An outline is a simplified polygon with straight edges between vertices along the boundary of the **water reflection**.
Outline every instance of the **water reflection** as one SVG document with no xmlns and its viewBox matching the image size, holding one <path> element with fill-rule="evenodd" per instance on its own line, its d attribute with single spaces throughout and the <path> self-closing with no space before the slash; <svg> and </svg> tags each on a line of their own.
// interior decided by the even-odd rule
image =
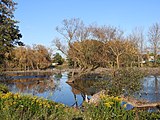
<svg viewBox="0 0 160 120">
<path fill-rule="evenodd" d="M 160 83 L 160 76 L 149 76 L 145 77 L 142 81 L 142 89 L 134 95 L 139 99 L 144 99 L 150 102 L 159 102 L 160 100 L 160 91 L 159 87 Z"/>
<path fill-rule="evenodd" d="M 17 76 L 15 76 L 15 78 L 11 80 L 7 80 L 6 83 L 11 91 L 15 93 L 15 92 L 22 93 L 32 94 L 35 95 L 37 93 L 42 93 L 49 90 L 54 90 L 55 86 L 54 81 L 51 77 L 42 77 L 28 78 L 24 79 L 26 78 L 20 78 L 20 76 L 18 80 Z"/>
<path fill-rule="evenodd" d="M 94 86 L 97 85 L 101 80 L 102 82 L 102 78 L 94 79 L 90 78 L 82 79 L 78 79 L 73 83 L 67 84 L 66 81 L 68 81 L 69 77 L 67 71 L 63 73 L 53 74 L 49 73 L 45 74 L 39 73 L 30 73 L 32 74 L 26 73 L 22 73 L 12 74 L 14 75 L 9 74 L 8 76 L 12 76 L 13 77 L 8 77 L 5 81 L 11 91 L 12 92 L 16 93 L 17 92 L 26 94 L 30 94 L 45 98 L 68 105 L 69 106 L 80 106 L 84 100 L 88 100 L 94 94 L 100 91 L 103 87 L 101 84 L 98 86 Z M 160 91 L 159 87 L 160 83 L 160 76 L 148 76 L 143 79 L 141 85 L 142 83 L 142 89 L 133 95 L 139 99 L 143 99 L 147 100 L 151 102 L 156 102 L 160 100 Z"/>
<path fill-rule="evenodd" d="M 67 84 L 66 81 L 68 81 L 68 73 L 66 72 L 62 73 L 54 74 L 44 74 L 34 73 L 28 74 L 30 73 L 24 73 L 10 74 L 7 76 L 13 76 L 11 77 L 7 77 L 11 79 L 6 79 L 5 82 L 9 88 L 11 92 L 17 93 L 30 94 L 45 98 L 71 106 L 80 106 L 84 100 L 88 100 L 92 94 L 93 94 L 96 92 L 93 87 L 93 83 L 90 81 L 79 81 L 78 84 Z"/>
</svg>

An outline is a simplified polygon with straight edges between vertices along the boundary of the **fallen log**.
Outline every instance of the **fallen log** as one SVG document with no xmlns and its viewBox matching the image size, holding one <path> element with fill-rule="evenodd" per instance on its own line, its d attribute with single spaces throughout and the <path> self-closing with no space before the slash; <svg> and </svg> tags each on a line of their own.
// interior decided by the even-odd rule
<svg viewBox="0 0 160 120">
<path fill-rule="evenodd" d="M 122 97 L 122 101 L 124 101 L 128 104 L 132 104 L 130 105 L 134 106 L 134 108 L 143 109 L 147 108 L 145 109 L 150 108 L 160 108 L 160 102 L 152 102 L 152 103 L 145 100 L 138 100 L 134 98 L 130 97 Z"/>
</svg>

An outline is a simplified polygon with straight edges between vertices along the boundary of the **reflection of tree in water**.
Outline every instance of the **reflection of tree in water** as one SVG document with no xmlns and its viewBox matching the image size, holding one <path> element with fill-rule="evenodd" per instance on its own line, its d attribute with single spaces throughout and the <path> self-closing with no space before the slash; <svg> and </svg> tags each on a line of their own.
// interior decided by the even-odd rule
<svg viewBox="0 0 160 120">
<path fill-rule="evenodd" d="M 68 83 L 72 88 L 72 94 L 73 92 L 75 103 L 71 106 L 75 106 L 78 107 L 77 95 L 81 95 L 81 96 L 83 100 L 83 101 L 87 101 L 89 100 L 89 96 L 91 96 L 96 93 L 100 91 L 100 88 L 94 86 L 96 82 L 99 82 L 98 77 L 101 78 L 99 75 L 91 74 L 87 75 L 86 75 L 80 78 L 76 78 L 74 81 L 74 83 L 72 82 L 73 83 Z"/>
<path fill-rule="evenodd" d="M 54 79 L 56 80 L 60 80 L 62 78 L 62 74 L 60 73 L 58 73 L 54 75 Z"/>
<path fill-rule="evenodd" d="M 139 91 L 142 86 L 141 81 L 142 77 L 143 79 L 143 74 L 139 71 L 132 69 L 121 69 L 116 71 L 115 75 L 110 74 L 102 76 L 102 78 L 98 79 L 97 82 L 94 82 L 94 87 L 97 88 L 102 89 L 100 90 L 105 90 L 107 91 L 109 95 L 113 95 L 115 96 L 124 94 L 128 95 L 132 95 L 137 91 Z"/>
<path fill-rule="evenodd" d="M 92 95 L 99 91 L 99 90 L 97 87 L 96 89 L 94 85 L 96 81 L 92 80 L 76 80 L 76 82 L 75 80 L 73 84 L 69 84 L 73 89 L 74 92 L 75 90 L 74 89 L 80 90 L 79 91 L 79 95 L 81 93 L 89 95 Z"/>
<path fill-rule="evenodd" d="M 48 90 L 53 91 L 55 88 L 55 86 L 53 78 L 48 76 L 46 79 L 46 77 L 44 78 L 35 78 L 37 77 L 33 78 L 23 79 L 11 80 L 7 81 L 7 84 L 12 84 L 16 85 L 17 89 L 18 87 L 19 92 L 23 92 L 21 93 L 28 91 L 32 91 L 33 94 L 40 93 L 42 93 L 46 91 L 50 91 Z"/>
<path fill-rule="evenodd" d="M 74 106 L 78 107 L 78 104 L 77 95 L 81 95 L 81 96 L 83 100 L 84 101 L 88 102 L 89 98 L 88 96 L 90 96 L 90 94 L 87 94 L 87 92 L 80 90 L 82 88 L 79 88 L 73 84 L 69 84 L 72 88 L 72 92 L 74 96 L 75 103 L 72 104 L 72 106 Z M 81 106 L 81 105 L 83 102 L 79 105 Z"/>
<path fill-rule="evenodd" d="M 155 78 L 155 95 L 156 99 L 155 97 L 156 101 L 159 101 L 159 92 L 158 79 L 156 75 L 154 76 Z"/>
<path fill-rule="evenodd" d="M 55 89 L 61 91 L 60 80 L 62 78 L 62 74 L 60 73 L 56 73 L 58 74 L 54 74 L 54 77 Z"/>
<path fill-rule="evenodd" d="M 158 80 L 157 76 L 153 76 L 155 77 L 155 93 L 158 94 Z"/>
<path fill-rule="evenodd" d="M 155 75 L 151 76 L 153 75 L 148 75 L 150 76 L 145 77 L 142 82 L 143 86 L 141 90 L 135 94 L 135 96 L 141 99 L 144 99 L 148 101 L 149 102 L 159 102 L 160 98 L 159 89 L 159 83 L 160 85 L 159 81 L 160 83 L 159 78 L 159 76 Z"/>
</svg>

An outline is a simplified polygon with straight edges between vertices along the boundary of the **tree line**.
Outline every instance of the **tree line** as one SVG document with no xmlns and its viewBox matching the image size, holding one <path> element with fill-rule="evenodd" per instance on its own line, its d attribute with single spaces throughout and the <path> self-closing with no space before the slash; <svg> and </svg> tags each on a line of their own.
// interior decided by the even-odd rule
<svg viewBox="0 0 160 120">
<path fill-rule="evenodd" d="M 124 35 L 124 32 L 120 29 L 116 27 L 103 25 L 104 26 L 92 25 L 85 25 L 81 19 L 77 18 L 73 18 L 71 19 L 65 19 L 63 20 L 61 25 L 56 28 L 57 32 L 62 36 L 62 38 L 58 37 L 55 38 L 53 42 L 60 51 L 65 54 L 70 61 L 72 61 L 72 65 L 75 67 L 80 67 L 83 72 L 86 70 L 93 70 L 97 68 L 98 67 L 117 67 L 115 68 L 123 67 L 142 66 L 142 63 L 144 55 L 148 52 L 152 53 L 154 57 L 154 63 L 156 66 L 158 53 L 160 46 L 160 24 L 156 23 L 151 26 L 148 31 L 147 35 L 145 37 L 144 30 L 141 28 L 135 28 L 132 33 L 128 35 Z M 148 43 L 150 43 L 149 49 L 145 49 L 147 48 L 145 44 L 146 40 L 147 38 Z M 64 41 L 66 41 L 67 45 L 67 47 L 64 43 L 63 45 Z"/>
<path fill-rule="evenodd" d="M 93 70 L 99 67 L 107 67 L 118 68 L 123 67 L 142 66 L 142 61 L 147 58 L 148 60 L 149 56 L 144 54 L 152 53 L 154 58 L 153 62 L 156 67 L 159 58 L 160 38 L 160 24 L 156 23 L 149 27 L 147 34 L 144 34 L 144 30 L 141 28 L 136 28 L 130 35 L 125 35 L 124 31 L 119 28 L 113 26 L 105 25 L 99 26 L 95 24 L 85 25 L 83 21 L 77 18 L 73 18 L 71 19 L 64 19 L 61 25 L 56 27 L 56 31 L 63 37 L 58 37 L 54 39 L 53 43 L 62 53 L 66 55 L 69 64 L 74 68 L 80 67 L 82 71 L 88 71 Z M 52 61 L 52 54 L 49 49 L 42 45 L 24 46 L 24 43 L 20 41 L 21 35 L 19 28 L 17 25 L 18 21 L 14 20 L 15 2 L 11 0 L 1 0 L 0 5 L 0 40 L 0 66 L 4 68 L 19 68 L 24 70 L 31 69 L 42 69 L 47 67 Z M 148 48 L 145 46 L 146 40 L 149 44 Z M 56 59 L 62 59 L 61 57 L 57 56 L 56 55 Z M 64 60 L 61 60 L 61 65 Z"/>
<path fill-rule="evenodd" d="M 52 51 L 48 48 L 44 47 L 46 46 L 40 45 L 33 45 L 32 47 L 30 46 L 24 46 L 16 47 L 11 51 L 10 52 L 5 54 L 6 59 L 3 65 L 3 68 L 7 70 L 9 69 L 13 70 L 11 69 L 22 70 L 29 70 L 40 69 L 44 69 L 50 66 L 52 62 L 51 55 L 52 57 Z"/>
</svg>

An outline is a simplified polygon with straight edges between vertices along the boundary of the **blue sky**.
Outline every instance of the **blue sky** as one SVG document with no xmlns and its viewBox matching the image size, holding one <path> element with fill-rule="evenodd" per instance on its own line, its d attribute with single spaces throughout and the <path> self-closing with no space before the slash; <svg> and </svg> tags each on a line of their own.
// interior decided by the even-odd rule
<svg viewBox="0 0 160 120">
<path fill-rule="evenodd" d="M 147 30 L 149 26 L 157 22 L 160 22 L 160 0 L 42 0 L 13 0 L 18 3 L 17 8 L 15 12 L 15 19 L 21 22 L 18 24 L 23 37 L 21 40 L 27 45 L 38 44 L 42 44 L 49 47 L 51 46 L 51 42 L 55 37 L 60 35 L 55 30 L 56 26 L 61 25 L 62 20 L 65 19 L 75 18 L 79 18 L 84 21 L 85 24 L 97 23 L 99 25 L 109 25 L 119 27 L 126 33 L 130 32 L 136 27 L 143 27 Z"/>
</svg>

